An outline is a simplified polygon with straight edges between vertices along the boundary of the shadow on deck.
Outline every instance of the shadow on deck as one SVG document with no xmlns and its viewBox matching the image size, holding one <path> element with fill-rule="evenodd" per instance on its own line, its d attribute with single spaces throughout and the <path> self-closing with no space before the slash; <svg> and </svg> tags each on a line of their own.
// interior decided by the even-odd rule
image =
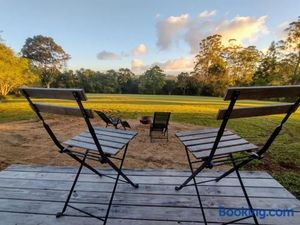
<svg viewBox="0 0 300 225">
<path fill-rule="evenodd" d="M 69 224 L 76 225 L 87 225 L 102 224 L 102 222 L 84 215 L 68 207 L 67 216 L 56 219 L 55 214 L 62 209 L 67 194 L 76 172 L 76 168 L 68 167 L 48 167 L 14 165 L 0 172 L 0 225 L 36 225 L 40 224 L 47 225 L 65 225 Z M 175 185 L 179 184 L 189 173 L 181 171 L 167 170 L 125 170 L 132 180 L 140 184 L 139 189 L 134 189 L 127 184 L 119 183 L 108 221 L 108 225 L 183 225 L 202 224 L 202 217 L 194 187 L 187 187 L 178 192 L 174 190 Z M 265 209 L 292 209 L 295 215 L 268 217 L 259 220 L 261 224 L 280 225 L 284 224 L 293 225 L 300 225 L 300 202 L 267 173 L 263 172 L 241 172 L 246 187 L 254 208 Z M 236 217 L 223 217 L 219 215 L 219 207 L 232 208 L 238 208 L 247 207 L 242 191 L 235 176 L 231 175 L 217 183 L 207 183 L 198 186 L 202 196 L 208 221 L 213 225 L 234 219 Z M 71 200 L 73 205 L 100 216 L 104 214 L 113 184 L 111 179 L 97 177 L 85 169 L 76 187 L 76 191 Z M 209 179 L 221 175 L 217 172 L 209 171 L 201 176 L 198 181 Z M 252 217 L 240 224 L 253 224 Z M 105 173 L 113 173 L 110 169 Z"/>
</svg>

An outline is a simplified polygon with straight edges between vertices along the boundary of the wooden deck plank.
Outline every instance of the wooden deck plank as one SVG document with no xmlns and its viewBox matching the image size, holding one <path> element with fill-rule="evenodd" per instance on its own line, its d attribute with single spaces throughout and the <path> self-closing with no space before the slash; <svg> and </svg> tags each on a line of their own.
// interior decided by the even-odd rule
<svg viewBox="0 0 300 225">
<path fill-rule="evenodd" d="M 0 172 L 0 178 L 24 179 L 26 177 L 25 179 L 39 180 L 56 180 L 73 181 L 75 177 L 75 174 L 48 173 L 34 172 L 25 172 L 5 171 Z M 156 176 L 148 176 L 147 177 L 141 176 L 134 176 L 136 177 L 129 176 L 136 182 L 143 184 L 161 184 L 159 185 L 168 184 L 172 184 L 176 185 L 182 183 L 187 177 L 162 177 L 158 175 Z M 243 179 L 245 186 L 270 187 L 282 187 L 279 183 L 272 179 L 258 179 L 260 180 L 252 179 L 245 178 Z M 100 178 L 92 174 L 82 174 L 80 177 L 80 181 L 93 182 L 106 182 L 111 183 L 114 181 L 109 178 L 105 177 Z M 217 186 L 227 185 L 234 186 L 239 186 L 239 181 L 234 178 L 225 178 L 218 182 L 219 183 L 211 182 Z M 199 182 L 211 179 L 209 178 L 197 178 L 198 183 Z"/>
<path fill-rule="evenodd" d="M 62 166 L 50 166 L 28 165 L 11 165 L 4 170 L 9 171 L 30 172 L 61 173 L 76 173 L 78 169 L 74 167 Z M 128 175 L 145 176 L 157 175 L 162 176 L 174 176 L 178 177 L 183 176 L 185 177 L 190 175 L 190 172 L 188 171 L 169 169 L 133 169 L 123 169 Z M 240 176 L 244 177 L 257 179 L 258 178 L 269 179 L 273 179 L 271 175 L 263 171 L 242 171 Z M 222 171 L 218 172 L 213 170 L 204 170 L 198 177 L 209 177 L 211 178 L 219 176 Z M 98 169 L 98 171 L 108 174 L 116 174 L 111 169 L 107 169 L 103 168 L 104 169 Z M 94 174 L 89 169 L 83 168 L 81 173 L 88 174 Z M 238 177 L 234 173 L 227 177 Z"/>
<path fill-rule="evenodd" d="M 16 165 L 8 168 L 0 173 L 0 225 L 36 225 L 40 224 L 47 225 L 54 224 L 63 225 L 72 224 L 76 225 L 83 224 L 90 225 L 102 222 L 86 216 L 68 207 L 67 216 L 58 219 L 54 216 L 62 207 L 67 194 L 75 175 L 76 168 L 68 167 L 47 167 Z M 194 186 L 187 187 L 179 191 L 174 191 L 174 186 L 184 180 L 189 172 L 169 170 L 126 170 L 132 179 L 141 184 L 137 190 L 127 184 L 119 183 L 112 207 L 108 224 L 113 225 L 123 225 L 127 224 L 136 225 L 172 225 L 179 224 L 190 225 L 203 224 L 202 216 L 199 208 Z M 272 225 L 280 225 L 284 224 L 299 225 L 300 215 L 300 201 L 284 189 L 280 184 L 265 173 L 241 172 L 254 208 L 294 208 L 294 217 L 268 217 L 260 220 L 261 224 Z M 200 185 L 199 187 L 208 220 L 213 225 L 234 219 L 227 217 L 219 217 L 219 206 L 238 208 L 247 206 L 236 178 L 231 176 L 218 183 L 212 182 Z M 104 177 L 100 178 L 85 170 L 76 187 L 77 196 L 72 197 L 72 204 L 77 207 L 99 216 L 104 215 L 111 189 L 113 185 L 112 181 Z M 204 177 L 200 177 L 198 181 L 215 177 L 221 174 L 221 172 L 205 172 Z M 243 224 L 253 224 L 252 219 L 243 221 Z M 112 174 L 110 170 L 104 169 L 103 171 Z"/>
<path fill-rule="evenodd" d="M 123 193 L 117 192 L 114 199 L 114 205 L 121 205 L 144 206 L 157 206 L 172 207 L 176 205 L 176 207 L 193 208 L 198 207 L 199 203 L 195 194 L 183 195 L 177 195 L 176 193 L 170 194 L 155 194 L 145 193 L 141 194 L 133 193 Z M 0 188 L 0 199 L 5 199 L 35 201 L 42 201 L 59 202 L 63 203 L 66 198 L 67 198 L 68 190 L 60 191 L 62 190 L 43 190 L 23 189 L 19 188 L 15 189 L 7 188 Z M 296 211 L 300 212 L 300 202 L 296 199 L 262 198 L 251 198 L 254 207 L 259 208 L 292 208 Z M 242 204 L 246 205 L 246 202 L 243 196 L 234 197 L 232 196 L 202 196 L 203 205 L 206 207 L 217 208 L 221 205 L 226 205 L 229 201 L 230 207 L 237 208 Z M 78 191 L 76 197 L 73 197 L 72 202 L 79 203 L 107 204 L 109 202 L 110 192 L 98 192 Z"/>
<path fill-rule="evenodd" d="M 72 183 L 71 181 L 56 181 L 34 180 L 34 183 L 32 180 L 20 179 L 4 179 L 0 178 L 0 187 L 7 188 L 16 189 L 16 187 L 22 187 L 25 189 L 31 189 L 36 190 L 40 189 L 53 190 L 68 190 Z M 142 185 L 137 189 L 136 188 L 135 193 L 140 194 L 148 193 L 151 194 L 162 194 L 190 195 L 194 195 L 195 193 L 194 187 L 190 186 L 183 189 L 179 192 L 174 191 L 174 185 L 153 185 L 147 186 Z M 254 197 L 275 198 L 287 198 L 292 199 L 295 197 L 287 191 L 282 187 L 247 187 L 248 193 L 250 197 Z M 201 195 L 208 196 L 233 196 L 238 197 L 243 196 L 242 191 L 239 186 L 218 186 L 206 184 L 207 185 L 202 184 L 200 190 L 199 189 Z M 111 191 L 111 183 L 87 182 L 83 182 L 79 181 L 76 187 L 76 189 L 80 191 L 103 192 L 107 192 Z M 126 184 L 120 183 L 117 188 L 117 192 L 127 193 L 132 193 L 132 188 Z"/>
<path fill-rule="evenodd" d="M 161 207 L 143 206 L 119 205 L 113 204 L 111 210 L 110 217 L 120 219 L 149 220 L 172 221 L 185 221 L 190 222 L 203 221 L 199 208 L 189 208 L 187 209 L 183 207 Z M 51 214 L 54 215 L 63 207 L 63 203 L 43 201 L 44 202 L 36 201 L 12 200 L 0 199 L 0 211 L 12 211 L 22 213 Z M 75 207 L 80 208 L 93 214 L 99 216 L 103 216 L 107 205 L 101 204 L 72 203 Z M 293 217 L 267 217 L 262 221 L 266 224 L 274 224 L 274 222 L 279 220 L 283 223 L 291 225 L 298 225 L 300 213 L 295 212 Z M 215 222 L 224 222 L 227 220 L 231 220 L 219 216 L 219 212 L 217 208 L 204 208 L 206 215 L 208 221 Z M 81 216 L 83 214 L 71 208 L 68 208 L 66 214 L 72 216 Z M 245 206 L 242 203 L 240 207 Z"/>
</svg>

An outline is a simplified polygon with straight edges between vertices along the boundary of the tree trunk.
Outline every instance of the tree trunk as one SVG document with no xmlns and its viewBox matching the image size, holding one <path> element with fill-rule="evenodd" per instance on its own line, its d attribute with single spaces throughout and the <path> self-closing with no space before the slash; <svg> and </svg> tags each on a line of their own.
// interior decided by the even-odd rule
<svg viewBox="0 0 300 225">
<path fill-rule="evenodd" d="M 50 88 L 50 83 L 48 83 L 50 82 L 46 83 L 46 87 L 49 88 Z"/>
<path fill-rule="evenodd" d="M 300 52 L 299 50 L 298 58 L 293 74 L 293 79 L 292 84 L 296 84 L 297 82 L 297 72 L 299 67 L 300 61 Z"/>
</svg>

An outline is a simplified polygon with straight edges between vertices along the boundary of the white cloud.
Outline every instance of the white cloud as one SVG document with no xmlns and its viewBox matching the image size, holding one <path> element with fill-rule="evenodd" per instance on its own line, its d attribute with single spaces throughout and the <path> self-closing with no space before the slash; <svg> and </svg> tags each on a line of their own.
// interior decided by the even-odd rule
<svg viewBox="0 0 300 225">
<path fill-rule="evenodd" d="M 107 51 L 104 50 L 104 51 L 99 52 L 97 55 L 97 59 L 102 60 L 119 60 L 123 57 L 122 56 L 116 53 Z"/>
<path fill-rule="evenodd" d="M 142 74 L 143 73 L 148 69 L 156 65 L 158 65 L 165 73 L 173 75 L 176 75 L 181 72 L 188 72 L 192 71 L 194 66 L 194 62 L 193 61 L 194 57 L 190 56 L 191 57 L 184 57 L 172 59 L 166 61 L 161 63 L 159 62 L 155 62 L 151 64 L 147 65 L 143 64 L 145 63 L 139 59 L 133 59 L 131 65 L 131 70 L 136 73 Z"/>
<path fill-rule="evenodd" d="M 204 10 L 206 11 L 201 12 L 198 17 L 202 18 L 214 16 L 216 15 L 216 10 L 211 10 L 213 11 Z"/>
<path fill-rule="evenodd" d="M 142 43 L 138 45 L 133 51 L 133 55 L 136 56 L 144 54 L 146 54 L 148 50 L 146 46 L 144 46 L 146 45 Z"/>
<path fill-rule="evenodd" d="M 260 37 L 263 35 L 268 34 L 268 29 L 266 25 L 267 16 L 262 16 L 257 18 L 246 16 L 237 16 L 228 20 L 215 20 L 216 10 L 210 11 L 205 10 L 196 17 L 190 19 L 187 13 L 177 17 L 175 16 L 168 17 L 167 19 L 159 21 L 157 24 L 158 39 L 157 43 L 158 47 L 162 50 L 168 49 L 176 38 L 178 38 L 179 33 L 184 33 L 184 39 L 190 47 L 192 54 L 198 51 L 200 41 L 207 36 L 215 34 L 219 34 L 223 36 L 223 41 L 227 42 L 230 39 L 236 39 L 238 43 L 242 44 L 255 42 Z"/>
<path fill-rule="evenodd" d="M 145 66 L 143 61 L 139 59 L 133 59 L 131 63 L 131 70 L 136 73 L 140 73 L 144 72 L 145 69 L 146 71 L 147 66 Z"/>
<path fill-rule="evenodd" d="M 162 50 L 168 49 L 171 45 L 174 38 L 182 28 L 184 28 L 188 22 L 189 18 L 189 14 L 183 14 L 179 16 L 171 16 L 166 19 L 167 20 L 162 20 L 157 23 L 157 29 L 158 37 L 157 46 Z"/>
<path fill-rule="evenodd" d="M 193 58 L 191 57 L 180 57 L 182 58 L 171 59 L 163 63 L 153 63 L 156 65 L 160 66 L 166 73 L 171 74 L 177 74 L 181 72 L 191 72 L 193 69 L 194 65 Z"/>
<path fill-rule="evenodd" d="M 267 16 L 262 16 L 258 18 L 237 16 L 231 20 L 227 20 L 223 21 L 217 26 L 215 30 L 216 32 L 217 33 L 222 35 L 224 40 L 227 41 L 230 39 L 235 39 L 239 42 L 241 43 L 244 41 L 248 41 L 253 42 L 257 40 L 260 36 L 268 33 L 269 32 L 266 26 L 266 24 Z"/>
</svg>

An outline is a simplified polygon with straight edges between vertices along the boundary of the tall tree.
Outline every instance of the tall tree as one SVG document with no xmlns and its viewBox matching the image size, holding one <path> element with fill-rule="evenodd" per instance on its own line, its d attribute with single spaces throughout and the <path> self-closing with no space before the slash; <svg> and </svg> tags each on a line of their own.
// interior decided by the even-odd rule
<svg viewBox="0 0 300 225">
<path fill-rule="evenodd" d="M 189 84 L 189 73 L 185 72 L 181 72 L 183 73 L 178 74 L 177 79 L 177 86 L 182 90 L 182 94 L 185 95 Z"/>
<path fill-rule="evenodd" d="M 272 42 L 266 53 L 267 54 L 264 54 L 256 71 L 254 74 L 253 79 L 253 84 L 256 85 L 278 85 L 282 83 L 282 78 L 283 78 L 279 72 L 279 56 L 275 42 Z"/>
<path fill-rule="evenodd" d="M 165 78 L 166 76 L 163 71 L 160 67 L 156 65 L 146 71 L 144 75 L 140 77 L 140 82 L 139 89 L 146 93 L 150 93 L 155 94 L 160 90 L 162 89 L 165 84 Z"/>
<path fill-rule="evenodd" d="M 30 69 L 29 62 L 27 59 L 21 58 L 15 55 L 13 51 L 2 43 L 0 43 L 0 98 L 4 97 L 12 91 L 16 91 L 19 86 L 34 83 L 37 77 L 35 75 Z"/>
<path fill-rule="evenodd" d="M 286 54 L 285 60 L 291 62 L 289 63 L 294 64 L 292 72 L 292 74 L 290 74 L 290 83 L 292 84 L 296 84 L 300 83 L 300 67 L 299 69 L 300 61 L 300 16 L 299 16 L 297 21 L 291 22 L 286 30 L 287 34 L 287 36 L 286 40 L 281 41 L 282 45 L 282 48 L 289 54 Z"/>
<path fill-rule="evenodd" d="M 214 35 L 208 37 L 204 39 L 200 42 L 200 48 L 199 52 L 196 56 L 196 61 L 194 69 L 192 73 L 195 78 L 206 88 L 204 89 L 209 89 L 214 96 L 223 95 L 227 82 L 228 84 L 227 78 L 225 61 L 222 57 L 222 52 L 224 48 L 222 44 L 222 35 Z"/>
<path fill-rule="evenodd" d="M 228 85 L 249 85 L 252 83 L 253 77 L 260 60 L 261 56 L 261 52 L 257 50 L 255 46 L 244 47 L 236 43 L 236 39 L 231 39 L 228 44 L 228 46 L 223 49 L 222 53 L 222 57 L 224 58 L 226 65 L 228 80 Z"/>
<path fill-rule="evenodd" d="M 117 79 L 119 87 L 119 93 L 124 93 L 128 91 L 128 88 L 130 80 L 134 77 L 134 74 L 130 69 L 126 68 L 120 68 L 117 75 Z"/>
<path fill-rule="evenodd" d="M 41 81 L 45 86 L 49 88 L 52 82 L 54 82 L 56 77 L 59 73 L 60 69 L 62 69 L 66 62 L 70 57 L 63 49 L 60 45 L 56 44 L 53 38 L 40 35 L 38 35 L 31 38 L 27 38 L 27 39 L 21 51 L 23 57 L 30 59 L 32 65 L 38 69 L 40 76 Z"/>
</svg>

